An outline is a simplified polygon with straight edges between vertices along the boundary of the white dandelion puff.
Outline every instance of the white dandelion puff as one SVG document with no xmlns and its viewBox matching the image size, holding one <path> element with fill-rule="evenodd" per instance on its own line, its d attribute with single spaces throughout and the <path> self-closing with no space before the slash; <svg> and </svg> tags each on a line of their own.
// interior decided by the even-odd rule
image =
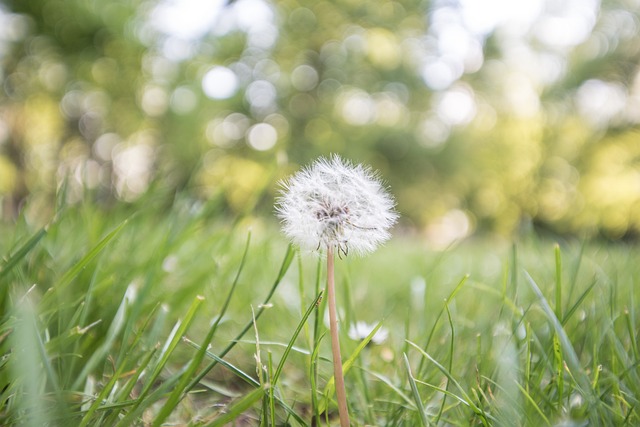
<svg viewBox="0 0 640 427">
<path fill-rule="evenodd" d="M 324 247 L 333 249 L 339 254 L 347 255 L 351 250 L 359 255 L 370 253 L 390 237 L 389 229 L 397 222 L 398 215 L 394 209 L 395 201 L 382 185 L 378 176 L 371 168 L 361 165 L 355 165 L 334 154 L 329 159 L 321 158 L 292 176 L 288 181 L 282 183 L 283 190 L 277 201 L 277 215 L 281 219 L 283 232 L 295 243 L 306 249 L 316 250 Z"/>
<path fill-rule="evenodd" d="M 383 187 L 377 175 L 369 167 L 353 164 L 334 154 L 329 159 L 321 158 L 308 167 L 304 168 L 282 184 L 283 189 L 277 201 L 276 211 L 281 220 L 284 233 L 295 243 L 304 248 L 320 250 L 323 246 L 327 252 L 327 301 L 333 358 L 336 397 L 341 427 L 349 427 L 350 425 L 340 350 L 336 301 L 335 295 L 334 254 L 347 255 L 351 250 L 360 255 L 371 252 L 390 237 L 389 229 L 397 221 L 398 215 L 394 209 L 394 200 Z"/>
</svg>

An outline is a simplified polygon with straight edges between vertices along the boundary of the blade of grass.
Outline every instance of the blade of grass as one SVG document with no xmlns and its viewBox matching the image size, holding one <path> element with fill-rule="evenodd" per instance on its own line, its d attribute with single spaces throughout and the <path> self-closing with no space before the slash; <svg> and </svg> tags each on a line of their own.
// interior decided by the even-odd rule
<svg viewBox="0 0 640 427">
<path fill-rule="evenodd" d="M 583 241 L 581 244 L 579 255 L 577 256 L 573 270 L 572 269 L 571 280 L 567 301 L 571 301 L 575 287 L 577 283 L 578 274 L 579 274 L 586 246 L 586 241 Z"/>
<path fill-rule="evenodd" d="M 0 270 L 0 281 L 24 258 L 38 243 L 47 233 L 47 229 L 48 228 L 44 227 L 37 232 L 26 242 L 17 250 L 11 255 L 7 257 L 7 260 L 4 264 Z"/>
<path fill-rule="evenodd" d="M 88 317 L 91 309 L 92 309 L 93 295 L 93 291 L 96 281 L 98 269 L 96 268 L 89 283 L 88 288 L 80 305 L 81 313 L 77 325 L 86 325 L 88 321 Z M 67 372 L 67 377 L 65 381 L 68 384 L 72 382 L 71 376 L 76 372 L 75 368 L 80 358 L 72 358 L 71 361 L 70 366 Z M 78 354 L 82 340 L 76 339 L 74 342 L 72 349 L 72 354 Z"/>
<path fill-rule="evenodd" d="M 363 339 L 354 351 L 343 363 L 342 367 L 344 375 L 346 375 L 352 366 L 355 360 L 363 349 L 364 349 L 375 335 L 382 325 L 384 320 L 377 324 L 365 339 Z M 322 394 L 326 397 L 321 403 L 319 409 L 320 414 L 321 413 L 327 410 L 329 398 L 335 393 L 335 379 L 333 375 L 327 383 Z"/>
<path fill-rule="evenodd" d="M 158 306 L 155 307 L 149 315 L 144 323 L 135 336 L 134 340 L 129 346 L 129 351 L 126 356 L 126 357 L 117 367 L 109 381 L 102 389 L 81 420 L 80 427 L 84 427 L 88 424 L 93 414 L 98 408 L 102 402 L 106 400 L 108 396 L 111 392 L 124 371 L 129 365 L 130 358 L 137 356 L 131 350 L 135 348 L 140 341 Z M 151 360 L 151 356 L 155 353 L 156 349 L 153 349 L 143 360 L 143 365 L 137 369 L 140 371 L 145 368 L 147 363 Z"/>
<path fill-rule="evenodd" d="M 272 385 L 269 387 L 268 394 L 269 411 L 271 426 L 276 426 L 275 417 L 275 388 L 276 380 L 274 379 L 274 375 L 272 358 L 272 354 L 269 350 L 268 355 L 268 369 L 267 371 L 269 384 Z"/>
<path fill-rule="evenodd" d="M 214 336 L 220 321 L 226 312 L 232 297 L 235 291 L 246 261 L 251 239 L 251 232 L 249 232 L 247 238 L 244 251 L 236 275 L 228 293 L 220 313 L 209 330 L 198 351 L 191 360 L 187 369 L 176 388 L 174 389 L 154 421 L 153 426 L 156 427 L 163 423 L 165 419 L 169 416 L 176 406 L 184 397 L 187 393 L 187 387 L 192 377 L 204 358 L 206 348 L 208 347 Z"/>
<path fill-rule="evenodd" d="M 88 409 L 81 422 L 81 426 L 85 426 L 92 422 L 91 418 L 95 412 L 112 409 L 112 404 L 129 402 L 132 406 L 136 402 L 129 400 L 119 400 L 123 397 L 129 397 L 140 376 L 144 371 L 155 354 L 157 347 L 147 352 L 141 359 L 140 364 L 121 390 L 116 394 L 114 402 L 108 402 L 109 394 L 112 393 L 117 382 L 121 378 L 125 365 L 124 363 L 120 365 L 122 368 L 115 372 L 105 387 L 100 392 L 89 409 Z M 115 412 L 112 416 L 103 422 L 102 419 L 106 414 L 101 414 L 101 420 L 93 423 L 95 425 L 115 425 L 116 418 L 119 416 L 119 412 Z"/>
<path fill-rule="evenodd" d="M 555 314 L 558 319 L 563 319 L 562 312 L 562 263 L 560 247 L 557 243 L 554 248 L 555 252 L 555 264 L 556 270 L 555 293 Z"/>
<path fill-rule="evenodd" d="M 423 381 L 414 378 L 414 380 L 417 384 L 421 384 L 450 397 L 467 407 L 469 407 L 469 405 L 467 401 L 461 397 L 445 389 Z"/>
<path fill-rule="evenodd" d="M 449 350 L 449 363 L 448 368 L 449 372 L 452 372 L 454 351 L 455 335 L 455 329 L 453 324 L 448 301 L 445 304 L 448 320 L 451 331 L 451 336 Z M 439 422 L 444 410 L 446 402 L 446 393 L 443 397 L 438 414 L 434 423 L 437 425 Z M 448 381 L 445 386 L 445 390 L 447 390 L 449 386 Z"/>
<path fill-rule="evenodd" d="M 558 319 L 534 280 L 527 271 L 524 271 L 525 276 L 531 288 L 538 299 L 540 305 L 547 318 L 552 325 L 559 339 L 565 360 L 569 368 L 576 377 L 577 382 L 583 395 L 587 400 L 590 407 L 596 404 L 598 398 L 594 395 L 590 386 L 590 382 L 588 377 L 580 364 L 578 357 L 568 336 L 561 323 Z"/>
<path fill-rule="evenodd" d="M 315 312 L 313 330 L 313 341 L 314 345 L 310 361 L 310 366 L 311 370 L 310 374 L 311 382 L 311 396 L 314 419 L 319 424 L 321 420 L 318 408 L 317 394 L 318 372 L 318 365 L 319 345 L 327 331 L 320 333 L 320 324 L 325 312 L 326 304 L 326 299 L 323 299 Z M 317 295 L 320 291 L 320 285 L 322 274 L 322 260 L 319 256 L 316 267 L 315 294 Z"/>
<path fill-rule="evenodd" d="M 561 410 L 563 409 L 564 387 L 564 365 L 563 354 L 561 346 L 560 340 L 557 334 L 554 334 L 553 339 L 554 368 L 556 380 L 557 396 L 557 407 Z"/>
<path fill-rule="evenodd" d="M 549 420 L 545 415 L 541 408 L 540 408 L 527 390 L 521 386 L 521 384 L 517 383 L 519 382 L 514 380 L 515 383 L 518 388 L 522 393 L 527 400 L 544 421 L 547 426 L 551 426 L 551 424 Z"/>
<path fill-rule="evenodd" d="M 580 296 L 572 306 L 571 308 L 567 310 L 561 322 L 564 327 L 567 322 L 573 315 L 575 313 L 582 303 L 594 288 L 597 283 L 598 283 L 595 277 L 591 283 Z"/>
<path fill-rule="evenodd" d="M 424 406 L 417 387 L 416 382 L 412 374 L 410 365 L 406 353 L 403 353 L 403 358 L 405 367 L 416 405 L 420 418 L 423 427 L 427 427 L 429 424 L 426 414 Z"/>
<path fill-rule="evenodd" d="M 293 334 L 286 348 L 276 369 L 275 373 L 273 377 L 273 386 L 276 385 L 285 363 L 290 352 L 298 336 L 312 312 L 316 309 L 322 299 L 323 295 L 323 291 L 321 291 L 312 303 L 308 308 Z"/>
<path fill-rule="evenodd" d="M 255 319 L 257 321 L 264 311 L 279 284 L 280 284 L 293 260 L 295 252 L 291 243 L 288 248 L 278 274 L 271 289 L 256 314 Z M 214 359 L 193 379 L 185 389 L 185 393 L 193 389 L 198 383 L 218 362 Z M 253 325 L 253 319 L 251 319 L 236 337 L 220 354 L 219 358 L 223 358 L 237 343 Z"/>
<path fill-rule="evenodd" d="M 469 407 L 476 413 L 476 415 L 480 416 L 484 424 L 487 426 L 491 425 L 488 418 L 491 417 L 483 411 L 477 406 L 475 404 L 471 398 L 460 384 L 447 369 L 429 355 L 429 354 L 416 344 L 412 342 L 407 340 L 409 344 L 419 351 L 422 355 L 437 367 L 460 392 L 462 397 L 466 402 Z"/>
<path fill-rule="evenodd" d="M 410 397 L 401 389 L 389 378 L 380 373 L 369 370 L 365 368 L 361 368 L 370 375 L 376 378 L 386 385 L 399 396 L 401 400 L 405 402 L 407 407 L 411 408 L 413 410 L 417 410 L 414 400 Z"/>
<path fill-rule="evenodd" d="M 425 350 L 428 348 L 434 335 L 440 319 L 445 311 L 445 307 L 448 303 L 448 302 L 452 301 L 467 281 L 469 277 L 468 273 L 462 278 L 450 294 L 445 300 L 445 304 L 437 315 L 424 346 Z M 418 374 L 421 373 L 424 365 L 424 359 L 422 359 L 419 365 L 417 372 Z"/>
<path fill-rule="evenodd" d="M 223 426 L 235 420 L 263 397 L 265 392 L 265 388 L 257 388 L 249 393 L 241 399 L 240 399 L 230 407 L 226 413 L 217 418 L 212 422 L 205 425 L 208 427 L 216 427 Z"/>
<path fill-rule="evenodd" d="M 194 318 L 204 298 L 201 296 L 197 296 L 192 303 L 192 304 L 184 318 L 184 320 L 177 323 L 172 334 L 168 338 L 162 350 L 158 362 L 155 366 L 153 371 L 150 375 L 141 393 L 141 396 L 145 394 L 153 385 L 156 379 L 167 363 L 169 358 L 186 332 Z"/>
<path fill-rule="evenodd" d="M 121 223 L 109 233 L 91 250 L 83 257 L 57 281 L 53 288 L 59 292 L 72 282 L 75 277 L 97 256 L 102 252 L 105 248 L 123 229 L 127 225 L 129 220 L 127 219 Z M 53 296 L 53 292 L 48 292 L 43 296 L 42 307 L 48 307 L 52 305 L 50 300 Z"/>
<path fill-rule="evenodd" d="M 637 331 L 634 325 L 636 325 L 635 318 L 635 311 L 632 303 L 630 309 L 626 308 L 624 311 L 624 316 L 626 323 L 627 330 L 631 344 L 631 348 L 634 359 L 636 363 L 640 362 L 640 358 L 638 353 L 638 349 L 636 335 Z M 631 291 L 633 294 L 633 287 L 631 287 Z M 633 302 L 633 297 L 629 299 Z"/>
<path fill-rule="evenodd" d="M 325 335 L 326 335 L 327 331 L 325 330 L 323 334 L 318 337 L 313 347 L 313 350 L 310 357 L 311 362 L 310 365 L 310 376 L 311 396 L 313 419 L 316 423 L 320 423 L 320 414 L 317 396 L 319 392 L 317 388 L 318 376 L 318 359 L 320 347 L 320 343 Z"/>
<path fill-rule="evenodd" d="M 159 359 L 153 368 L 152 372 L 146 380 L 146 382 L 131 412 L 118 423 L 118 426 L 128 426 L 133 420 L 132 414 L 135 413 L 139 406 L 144 402 L 146 407 L 152 403 L 145 398 L 150 391 L 162 371 L 165 367 L 171 355 L 186 332 L 193 320 L 204 298 L 198 295 L 193 301 L 183 320 L 176 323 L 172 332 L 167 339 L 160 353 Z"/>
<path fill-rule="evenodd" d="M 15 400 L 16 409 L 20 412 L 16 416 L 15 425 L 24 425 L 28 427 L 33 427 L 47 425 L 51 417 L 51 403 L 47 401 L 45 390 L 46 390 L 47 375 L 51 375 L 46 353 L 43 358 L 40 333 L 37 326 L 36 311 L 30 299 L 26 298 L 12 310 L 16 318 L 15 331 L 8 337 L 11 343 L 13 363 L 8 366 L 14 370 L 12 383 L 16 383 Z M 54 411 L 54 416 L 63 411 Z"/>
<path fill-rule="evenodd" d="M 209 351 L 205 351 L 206 356 L 212 359 L 217 363 L 231 371 L 232 373 L 251 385 L 258 388 L 261 387 L 259 382 L 245 372 L 223 359 L 219 356 Z M 301 425 L 308 426 L 304 419 L 294 412 L 292 408 L 277 395 L 275 395 L 275 398 L 280 405 Z M 197 349 L 200 348 L 198 344 L 184 337 L 184 341 L 189 345 Z"/>
<path fill-rule="evenodd" d="M 72 390 L 76 390 L 81 389 L 89 374 L 98 364 L 102 362 L 116 343 L 118 337 L 122 330 L 126 320 L 128 308 L 131 302 L 131 295 L 135 292 L 132 284 L 127 290 L 113 319 L 108 329 L 103 343 L 93 352 L 91 356 L 84 365 L 82 371 L 77 376 L 71 387 Z"/>
<path fill-rule="evenodd" d="M 144 396 L 140 396 L 134 400 L 131 406 L 128 401 L 119 403 L 113 405 L 114 408 L 132 406 L 126 416 L 119 419 L 118 426 L 130 426 L 135 425 L 135 422 L 141 419 L 143 412 L 156 402 L 161 399 L 173 388 L 180 378 L 183 372 L 177 372 L 157 384 L 157 388 L 152 392 L 148 393 Z"/>
</svg>

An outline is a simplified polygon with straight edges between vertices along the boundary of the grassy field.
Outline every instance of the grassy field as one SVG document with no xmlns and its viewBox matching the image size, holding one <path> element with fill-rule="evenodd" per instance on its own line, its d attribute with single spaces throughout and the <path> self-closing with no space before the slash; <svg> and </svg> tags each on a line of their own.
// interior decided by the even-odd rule
<svg viewBox="0 0 640 427">
<path fill-rule="evenodd" d="M 278 232 L 274 219 L 223 220 L 216 208 L 180 199 L 167 209 L 150 202 L 135 211 L 122 207 L 105 212 L 86 205 L 66 208 L 45 229 L 24 218 L 0 230 L 0 425 L 45 426 L 220 425 L 334 425 L 337 421 L 323 292 L 325 272 L 317 255 L 296 252 Z M 636 283 L 640 274 L 636 245 L 558 241 L 529 236 L 516 243 L 487 238 L 463 242 L 445 251 L 433 251 L 415 237 L 397 235 L 371 257 L 338 259 L 336 267 L 342 350 L 350 412 L 354 425 L 396 426 L 445 425 L 525 426 L 640 425 L 640 379 Z M 358 321 L 368 326 L 353 331 Z"/>
</svg>

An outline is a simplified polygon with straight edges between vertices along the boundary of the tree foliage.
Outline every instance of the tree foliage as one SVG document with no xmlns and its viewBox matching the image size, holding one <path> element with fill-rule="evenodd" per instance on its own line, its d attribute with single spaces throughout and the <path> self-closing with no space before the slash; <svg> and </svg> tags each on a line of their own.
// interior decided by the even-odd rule
<svg viewBox="0 0 640 427">
<path fill-rule="evenodd" d="M 639 143 L 640 93 L 637 34 L 640 10 L 634 2 L 620 0 L 575 4 L 534 1 L 511 7 L 494 2 L 481 11 L 467 1 L 451 2 L 406 0 L 381 3 L 349 1 L 237 0 L 178 19 L 198 2 L 4 0 L 0 5 L 0 54 L 3 95 L 0 99 L 0 191 L 4 218 L 10 218 L 26 197 L 35 214 L 45 217 L 57 188 L 64 182 L 69 202 L 89 199 L 107 204 L 120 199 L 130 203 L 149 191 L 169 197 L 177 190 L 220 201 L 231 213 L 270 212 L 276 180 L 318 156 L 335 152 L 380 169 L 395 193 L 406 225 L 413 225 L 442 243 L 480 229 L 510 233 L 530 222 L 562 233 L 632 235 L 640 231 Z"/>
</svg>

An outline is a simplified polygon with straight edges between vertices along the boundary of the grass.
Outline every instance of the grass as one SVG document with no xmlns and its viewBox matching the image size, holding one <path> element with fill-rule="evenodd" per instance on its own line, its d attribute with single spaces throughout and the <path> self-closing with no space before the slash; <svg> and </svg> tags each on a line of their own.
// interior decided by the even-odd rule
<svg viewBox="0 0 640 427">
<path fill-rule="evenodd" d="M 324 270 L 314 255 L 300 254 L 279 235 L 273 221 L 255 218 L 225 220 L 219 209 L 181 199 L 165 210 L 151 202 L 137 208 L 116 207 L 107 212 L 85 205 L 65 208 L 45 228 L 25 218 L 0 227 L 0 425 L 161 426 L 284 425 L 303 426 L 337 424 L 329 338 L 325 324 Z M 636 247 L 628 244 L 559 242 L 529 236 L 516 244 L 497 239 L 470 240 L 444 252 L 431 251 L 417 238 L 398 236 L 369 258 L 336 260 L 336 275 L 344 367 L 350 414 L 354 425 L 400 426 L 473 425 L 497 426 L 588 425 L 640 425 L 640 379 L 636 283 L 640 273 Z M 348 337 L 349 324 L 365 321 L 375 327 L 367 337 Z M 375 333 L 384 327 L 390 334 L 384 342 L 376 344 Z"/>
</svg>

